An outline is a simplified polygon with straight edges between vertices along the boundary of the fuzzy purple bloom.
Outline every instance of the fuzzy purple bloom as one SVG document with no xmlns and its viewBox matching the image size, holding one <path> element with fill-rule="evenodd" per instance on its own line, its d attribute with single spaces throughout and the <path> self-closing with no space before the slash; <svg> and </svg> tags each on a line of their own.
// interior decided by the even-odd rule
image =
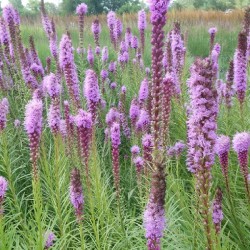
<svg viewBox="0 0 250 250">
<path fill-rule="evenodd" d="M 167 155 L 173 157 L 174 156 L 178 158 L 185 149 L 186 148 L 186 144 L 184 144 L 184 143 L 180 141 L 178 142 L 173 146 L 169 148 L 167 153 L 169 154 Z"/>
<path fill-rule="evenodd" d="M 44 237 L 46 240 L 45 245 L 45 249 L 48 249 L 53 246 L 54 242 L 56 238 L 55 234 L 51 231 L 47 231 L 44 236 Z"/>
<path fill-rule="evenodd" d="M 141 30 L 145 30 L 147 26 L 146 18 L 146 14 L 145 10 L 140 10 L 138 13 L 138 28 L 141 32 Z"/>
<path fill-rule="evenodd" d="M 142 157 L 138 156 L 137 157 L 136 156 L 133 160 L 134 165 L 135 163 L 137 174 L 141 174 L 142 171 L 144 166 L 144 161 Z"/>
<path fill-rule="evenodd" d="M 71 96 L 77 108 L 80 106 L 80 94 L 78 77 L 76 67 L 74 60 L 73 49 L 71 40 L 68 35 L 63 35 L 63 36 L 60 43 L 60 50 L 59 59 L 60 65 L 64 73 L 67 85 Z"/>
<path fill-rule="evenodd" d="M 246 56 L 247 44 L 247 38 L 245 34 L 246 33 L 240 33 L 238 39 L 238 47 L 235 52 L 234 57 L 234 82 L 237 93 L 238 99 L 241 105 L 242 105 L 245 99 L 246 92 L 247 86 L 247 60 Z"/>
<path fill-rule="evenodd" d="M 82 188 L 82 186 L 80 172 L 77 168 L 74 168 L 71 173 L 70 190 L 70 200 L 75 210 L 75 211 L 78 223 L 79 222 L 82 220 L 83 212 L 84 198 Z"/>
<path fill-rule="evenodd" d="M 107 114 L 106 117 L 106 123 L 107 123 L 109 127 L 111 127 L 113 123 L 118 123 L 120 119 L 120 115 L 119 111 L 115 108 L 111 108 Z"/>
<path fill-rule="evenodd" d="M 139 154 L 140 152 L 140 147 L 137 145 L 135 145 L 131 147 L 131 152 L 133 157 Z"/>
<path fill-rule="evenodd" d="M 51 73 L 47 76 L 45 76 L 43 81 L 44 87 L 46 91 L 52 99 L 58 98 L 60 95 L 61 90 L 61 86 L 58 80 L 58 78 L 55 74 Z"/>
<path fill-rule="evenodd" d="M 60 122 L 61 118 L 60 109 L 59 103 L 52 103 L 50 106 L 48 113 L 48 124 L 50 129 L 53 134 L 57 134 L 60 130 Z"/>
<path fill-rule="evenodd" d="M 147 100 L 149 93 L 148 79 L 146 77 L 141 83 L 138 96 L 138 99 L 141 104 L 145 102 Z"/>
<path fill-rule="evenodd" d="M 108 70 L 110 71 L 108 72 L 115 73 L 116 73 L 117 67 L 116 61 L 112 61 L 114 62 L 110 62 Z"/>
<path fill-rule="evenodd" d="M 78 5 L 76 9 L 76 13 L 79 15 L 85 15 L 87 13 L 88 7 L 85 3 L 82 3 Z"/>
<path fill-rule="evenodd" d="M 140 109 L 139 104 L 137 100 L 138 99 L 133 99 L 131 103 L 130 110 L 129 109 L 129 114 L 131 121 L 133 125 L 134 127 L 135 125 L 135 124 L 140 114 Z"/>
<path fill-rule="evenodd" d="M 150 123 L 150 118 L 148 112 L 146 110 L 142 109 L 141 111 L 140 109 L 140 114 L 137 121 L 135 125 L 136 129 L 136 132 L 142 132 L 146 131 Z"/>
<path fill-rule="evenodd" d="M 110 88 L 114 90 L 115 88 L 116 90 L 117 84 L 116 82 L 112 82 L 110 85 Z"/>
<path fill-rule="evenodd" d="M 91 45 L 88 46 L 87 56 L 87 60 L 91 67 L 93 67 L 94 63 L 94 55 Z"/>
<path fill-rule="evenodd" d="M 16 119 L 15 118 L 14 124 L 15 128 L 16 128 L 20 127 L 21 123 L 20 120 Z"/>
<path fill-rule="evenodd" d="M 3 130 L 6 126 L 7 120 L 7 115 L 9 112 L 9 103 L 7 99 L 8 98 L 3 98 L 0 102 L 0 132 L 3 131 Z"/>
<path fill-rule="evenodd" d="M 106 47 L 103 47 L 102 52 L 102 62 L 104 63 L 108 61 L 109 54 L 108 51 L 108 47 L 104 46 Z"/>
<path fill-rule="evenodd" d="M 121 144 L 120 135 L 120 127 L 119 123 L 116 122 L 112 124 L 110 131 L 111 142 L 113 147 L 117 147 Z"/>
<path fill-rule="evenodd" d="M 0 176 L 0 205 L 2 200 L 3 201 L 4 198 L 8 187 L 8 183 L 6 179 L 4 177 Z"/>
<path fill-rule="evenodd" d="M 212 217 L 215 228 L 217 234 L 219 234 L 219 233 L 221 229 L 221 223 L 223 219 L 222 202 L 222 192 L 220 188 L 218 188 L 216 194 L 215 198 L 213 202 L 213 204 L 212 211 L 213 209 Z"/>
</svg>

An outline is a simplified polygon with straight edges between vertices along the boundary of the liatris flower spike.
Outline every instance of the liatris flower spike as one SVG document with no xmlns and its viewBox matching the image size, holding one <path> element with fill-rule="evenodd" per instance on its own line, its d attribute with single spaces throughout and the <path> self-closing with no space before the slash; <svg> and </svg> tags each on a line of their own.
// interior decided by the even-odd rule
<svg viewBox="0 0 250 250">
<path fill-rule="evenodd" d="M 38 175 L 37 163 L 39 144 L 42 131 L 42 117 L 43 105 L 41 100 L 37 99 L 33 99 L 26 105 L 25 118 L 24 123 L 26 132 L 27 132 L 29 138 L 30 148 L 31 159 L 33 166 L 33 174 L 36 181 L 38 177 Z"/>
<path fill-rule="evenodd" d="M 216 194 L 215 198 L 213 202 L 212 213 L 212 217 L 215 228 L 217 234 L 219 234 L 221 229 L 221 223 L 223 219 L 222 202 L 222 196 L 223 196 L 222 192 L 220 188 L 218 188 Z"/>
<path fill-rule="evenodd" d="M 133 158 L 139 154 L 140 152 L 140 147 L 137 145 L 135 145 L 131 147 L 131 151 L 132 155 Z"/>
<path fill-rule="evenodd" d="M 7 115 L 9 112 L 9 104 L 7 98 L 3 98 L 0 102 L 0 131 L 1 133 L 6 126 L 7 120 Z"/>
<path fill-rule="evenodd" d="M 228 136 L 222 135 L 217 138 L 217 139 L 215 147 L 216 153 L 218 155 L 222 171 L 226 183 L 227 191 L 229 191 L 229 187 L 228 172 L 228 157 L 230 149 L 230 139 Z"/>
<path fill-rule="evenodd" d="M 141 44 L 142 51 L 144 54 L 145 40 L 145 30 L 147 26 L 146 18 L 146 14 L 145 10 L 142 10 L 138 12 L 138 28 L 140 32 L 140 36 Z"/>
<path fill-rule="evenodd" d="M 53 232 L 49 231 L 47 231 L 44 236 L 45 240 L 46 240 L 45 243 L 45 249 L 48 249 L 53 246 L 54 242 L 56 238 L 55 234 Z"/>
<path fill-rule="evenodd" d="M 4 177 L 0 176 L 0 216 L 1 214 L 1 206 L 5 197 L 8 185 L 8 183 L 6 179 Z"/>
<path fill-rule="evenodd" d="M 83 211 L 84 199 L 82 187 L 80 172 L 77 168 L 73 168 L 72 173 L 71 171 L 70 188 L 70 200 L 75 210 L 76 217 L 78 222 L 81 222 L 83 215 Z"/>
<path fill-rule="evenodd" d="M 217 32 L 217 28 L 215 27 L 211 27 L 208 31 L 210 35 L 210 51 L 212 51 L 214 45 L 215 37 L 215 36 Z"/>
<path fill-rule="evenodd" d="M 248 153 L 250 145 L 250 134 L 246 132 L 241 132 L 243 133 L 238 133 L 234 136 L 233 141 L 233 148 L 234 150 L 237 154 L 240 167 L 244 179 L 246 191 L 250 202 L 250 193 L 248 181 L 248 173 L 249 175 L 248 166 Z"/>
</svg>

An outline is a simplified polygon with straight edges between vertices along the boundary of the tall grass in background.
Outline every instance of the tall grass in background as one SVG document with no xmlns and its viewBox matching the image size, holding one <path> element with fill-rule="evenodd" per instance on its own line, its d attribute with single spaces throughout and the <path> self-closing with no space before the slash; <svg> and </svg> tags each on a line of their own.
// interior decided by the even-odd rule
<svg viewBox="0 0 250 250">
<path fill-rule="evenodd" d="M 8 97 L 9 111 L 6 128 L 0 132 L 0 176 L 4 176 L 8 182 L 8 190 L 3 203 L 4 212 L 0 216 L 0 249 L 45 249 L 46 241 L 50 232 L 56 234 L 51 249 L 136 249 L 146 249 L 145 232 L 143 226 L 143 213 L 148 200 L 150 188 L 148 176 L 142 176 L 142 180 L 138 182 L 136 169 L 129 149 L 135 144 L 141 146 L 141 138 L 134 131 L 129 139 L 122 135 L 119 147 L 120 181 L 120 194 L 118 200 L 114 186 L 112 163 L 112 146 L 110 140 L 105 139 L 106 115 L 111 107 L 117 107 L 120 100 L 120 88 L 126 86 L 126 97 L 123 104 L 127 116 L 133 97 L 137 95 L 142 81 L 146 76 L 145 67 L 151 67 L 151 27 L 149 24 L 145 34 L 145 52 L 143 56 L 145 68 L 141 69 L 138 63 L 134 64 L 132 60 L 136 55 L 134 50 L 130 50 L 130 60 L 124 68 L 118 67 L 116 74 L 111 74 L 110 81 L 118 84 L 114 90 L 106 86 L 106 93 L 102 96 L 107 105 L 98 111 L 98 121 L 91 135 L 92 141 L 89 158 L 89 172 L 90 184 L 87 183 L 81 157 L 78 151 L 77 136 L 73 137 L 73 143 L 69 145 L 63 136 L 51 133 L 47 120 L 47 115 L 51 101 L 48 96 L 43 99 L 43 123 L 38 161 L 39 183 L 35 193 L 30 158 L 30 146 L 23 125 L 26 104 L 32 97 L 32 93 L 25 84 L 18 66 L 13 77 L 18 89 L 14 88 L 0 91 L 1 98 Z M 217 27 L 216 41 L 221 45 L 221 54 L 219 60 L 219 78 L 224 79 L 237 44 L 237 36 L 240 31 L 243 18 L 243 11 L 234 11 L 228 14 L 214 11 L 183 11 L 179 12 L 170 12 L 165 31 L 172 29 L 174 21 L 179 21 L 186 45 L 186 58 L 181 81 L 182 91 L 181 98 L 172 98 L 172 109 L 169 127 L 169 147 L 179 141 L 187 142 L 186 113 L 186 105 L 189 101 L 189 97 L 186 82 L 190 75 L 189 69 L 195 58 L 209 56 L 209 36 L 208 29 L 213 26 Z M 167 183 L 165 205 L 167 224 L 162 241 L 162 249 L 206 249 L 206 237 L 203 231 L 202 219 L 197 210 L 196 186 L 193 175 L 186 168 L 186 151 L 177 157 L 166 157 Z M 221 187 L 223 194 L 222 206 L 224 217 L 219 236 L 212 235 L 214 249 L 247 249 L 250 244 L 250 206 L 245 196 L 244 185 L 236 154 L 230 149 L 229 172 L 230 194 L 226 192 L 226 187 L 218 158 L 212 169 L 213 180 L 211 190 L 211 201 L 215 196 L 217 187 Z M 68 31 L 72 40 L 81 96 L 81 108 L 87 109 L 88 104 L 82 94 L 86 71 L 90 67 L 86 59 L 86 53 L 82 56 L 76 52 L 79 42 L 77 16 L 54 17 L 58 40 Z M 244 106 L 244 123 L 240 114 L 240 108 L 237 98 L 233 98 L 233 106 L 229 111 L 223 102 L 221 105 L 218 118 L 218 134 L 224 134 L 233 137 L 236 132 L 250 131 L 250 120 L 248 116 L 250 110 L 249 99 L 248 89 Z M 38 55 L 45 68 L 46 58 L 50 56 L 49 43 L 39 19 L 24 18 L 20 27 L 23 44 L 29 47 L 29 36 L 33 36 Z M 72 168 L 79 168 L 84 199 L 84 206 L 81 224 L 76 217 L 76 212 L 70 201 L 70 184 L 72 180 Z M 100 36 L 100 45 L 109 47 L 109 62 L 117 60 L 117 53 L 111 44 L 105 15 L 98 16 L 102 28 Z M 90 28 L 95 17 L 89 15 L 85 18 L 84 39 L 84 48 L 90 45 L 95 48 L 94 38 Z M 120 17 L 124 27 L 131 27 L 133 34 L 139 36 L 136 15 L 125 15 Z M 103 63 L 99 57 L 95 55 L 94 69 L 101 85 L 100 73 L 103 68 L 108 68 L 108 63 Z M 63 101 L 70 99 L 64 79 L 62 77 L 62 91 L 60 103 L 60 113 L 64 113 Z M 52 60 L 51 71 L 56 73 L 58 69 L 55 61 Z M 76 115 L 79 111 L 75 108 L 71 108 L 72 114 Z M 17 124 L 14 120 L 19 120 L 21 124 Z M 250 71 L 248 64 L 248 76 Z M 40 203 L 34 205 L 34 201 Z"/>
</svg>

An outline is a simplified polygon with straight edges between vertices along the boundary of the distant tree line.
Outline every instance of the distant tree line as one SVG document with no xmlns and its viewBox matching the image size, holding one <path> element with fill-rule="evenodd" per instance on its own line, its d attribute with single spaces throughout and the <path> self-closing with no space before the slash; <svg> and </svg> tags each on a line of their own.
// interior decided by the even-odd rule
<svg viewBox="0 0 250 250">
<path fill-rule="evenodd" d="M 75 13 L 77 5 L 83 2 L 88 5 L 88 14 L 99 14 L 108 12 L 110 10 L 116 11 L 121 14 L 124 13 L 131 13 L 136 12 L 143 8 L 146 8 L 145 4 L 140 0 L 64 0 L 58 5 L 51 3 L 45 3 L 45 7 L 48 13 L 52 14 L 67 15 Z M 22 5 L 22 0 L 8 0 L 22 15 L 37 15 L 40 11 L 40 0 L 29 0 L 26 6 Z"/>
<path fill-rule="evenodd" d="M 45 3 L 46 10 L 49 14 L 58 15 L 69 15 L 74 13 L 77 5 L 83 2 L 88 5 L 88 14 L 97 14 L 106 13 L 110 10 L 116 11 L 120 14 L 127 13 L 134 13 L 138 11 L 143 8 L 147 8 L 143 0 L 139 0 L 64 0 L 58 5 L 51 3 Z M 243 8 L 249 5 L 249 0 L 173 0 L 171 5 L 171 9 L 175 9 L 179 10 L 186 9 L 190 9 L 219 10 L 224 11 L 230 9 Z M 22 5 L 22 0 L 9 0 L 10 3 L 19 11 L 21 15 L 36 15 L 40 13 L 40 0 L 29 0 L 26 6 Z"/>
<path fill-rule="evenodd" d="M 225 11 L 231 9 L 240 8 L 240 9 L 248 6 L 249 4 L 249 0 L 174 0 L 172 6 L 172 8 L 178 9 L 180 10 L 189 8 L 196 9 L 212 10 L 216 10 Z"/>
</svg>

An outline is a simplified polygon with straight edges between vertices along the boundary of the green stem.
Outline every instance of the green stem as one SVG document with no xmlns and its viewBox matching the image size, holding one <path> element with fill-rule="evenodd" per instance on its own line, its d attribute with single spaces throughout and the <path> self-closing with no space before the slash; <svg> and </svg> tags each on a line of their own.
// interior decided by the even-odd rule
<svg viewBox="0 0 250 250">
<path fill-rule="evenodd" d="M 56 207 L 58 219 L 59 226 L 60 236 L 62 236 L 64 232 L 63 225 L 62 212 L 61 205 L 61 201 L 60 182 L 60 165 L 59 167 L 60 162 L 60 158 L 59 147 L 60 139 L 59 135 L 57 135 L 54 137 L 55 149 L 55 161 L 54 165 L 55 173 L 55 183 L 56 201 Z"/>
<path fill-rule="evenodd" d="M 79 224 L 79 230 L 81 242 L 81 250 L 85 250 L 85 242 L 83 229 L 83 225 L 82 220 Z"/>
<path fill-rule="evenodd" d="M 4 229 L 4 217 L 1 213 L 0 215 L 0 240 L 1 238 L 0 243 L 0 249 L 7 249 L 5 236 Z M 2 209 L 2 208 L 0 204 L 0 213 Z"/>
</svg>

